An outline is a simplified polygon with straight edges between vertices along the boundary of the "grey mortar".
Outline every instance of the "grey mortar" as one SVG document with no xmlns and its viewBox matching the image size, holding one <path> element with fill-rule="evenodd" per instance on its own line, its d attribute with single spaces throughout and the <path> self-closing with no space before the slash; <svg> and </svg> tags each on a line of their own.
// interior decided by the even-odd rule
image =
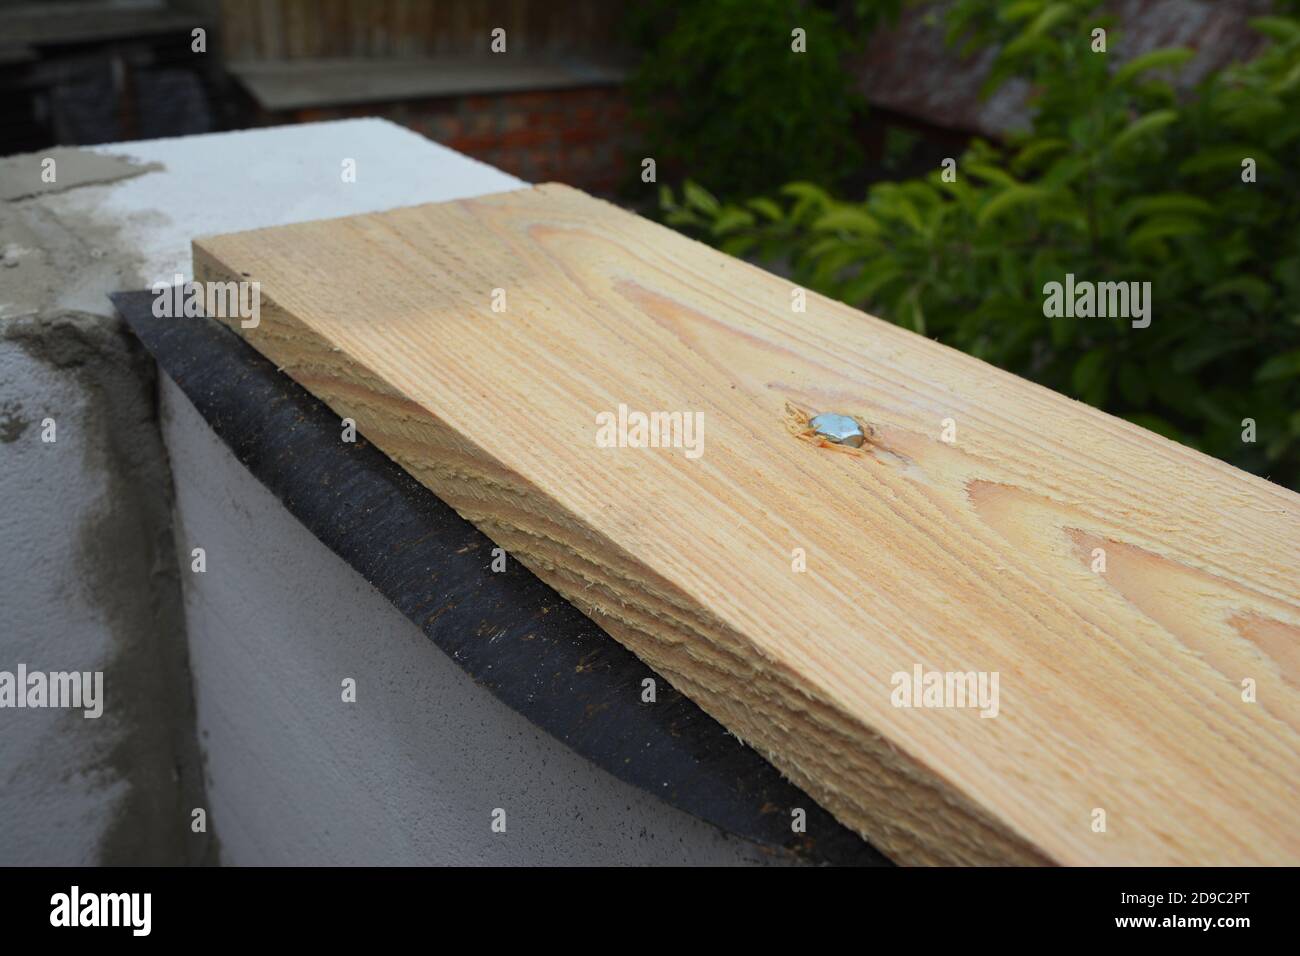
<svg viewBox="0 0 1300 956">
<path fill-rule="evenodd" d="M 13 201 L 72 189 L 87 185 L 111 183 L 162 168 L 157 164 L 140 164 L 132 162 L 129 158 L 70 147 L 56 147 L 45 151 L 12 156 L 0 162 L 0 200 Z M 46 182 L 43 173 L 46 159 L 53 160 L 54 182 Z"/>
<path fill-rule="evenodd" d="M 75 570 L 87 597 L 101 612 L 113 646 L 105 671 L 106 716 L 114 720 L 114 744 L 87 770 L 105 782 L 122 781 L 127 785 L 103 833 L 97 855 L 101 864 L 197 864 L 217 862 L 220 848 L 210 818 L 205 835 L 190 832 L 191 809 L 206 806 L 202 764 L 195 734 L 194 705 L 172 519 L 172 477 L 158 425 L 155 365 L 107 304 L 107 292 L 145 286 L 139 255 L 123 247 L 115 225 L 97 218 L 92 203 L 81 216 L 55 215 L 41 203 L 46 190 L 29 188 L 30 171 L 43 155 L 57 156 L 59 191 L 138 175 L 152 169 L 76 149 L 0 160 L 0 196 L 15 197 L 0 203 L 0 337 L 18 345 L 29 357 L 76 379 L 87 396 L 85 434 L 99 437 L 83 444 L 87 467 L 105 476 L 108 490 L 104 507 L 74 531 L 80 567 Z M 0 429 L 5 436 L 26 425 L 17 409 L 0 410 Z"/>
</svg>

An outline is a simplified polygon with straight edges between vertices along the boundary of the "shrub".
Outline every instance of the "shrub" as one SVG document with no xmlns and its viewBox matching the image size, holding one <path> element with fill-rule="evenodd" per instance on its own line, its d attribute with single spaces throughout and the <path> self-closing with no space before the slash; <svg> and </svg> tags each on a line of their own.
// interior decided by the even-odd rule
<svg viewBox="0 0 1300 956">
<path fill-rule="evenodd" d="M 660 170 L 687 170 L 693 179 L 719 194 L 744 196 L 789 179 L 809 179 L 833 185 L 857 167 L 862 157 L 852 126 L 865 104 L 848 82 L 843 58 L 880 15 L 896 13 L 902 0 L 869 0 L 839 14 L 835 5 L 789 0 L 651 0 L 637 4 L 629 15 L 633 43 L 645 52 L 629 84 L 635 118 L 644 135 L 644 155 L 655 157 Z M 806 51 L 793 52 L 792 29 L 805 30 Z"/>
<path fill-rule="evenodd" d="M 1300 191 L 1293 168 L 1300 143 L 1300 21 L 1291 2 L 1251 24 L 1269 39 L 1258 57 L 1208 78 L 1189 95 L 1179 97 L 1169 79 L 1193 55 L 1186 49 L 1160 49 L 1115 67 L 1121 37 L 1097 11 L 1096 0 L 1024 0 L 994 5 L 978 0 L 958 0 L 947 13 L 950 41 L 1001 44 L 990 85 L 1022 76 L 1035 92 L 1032 128 L 1000 145 L 976 140 L 956 164 L 954 182 L 938 170 L 923 178 L 873 184 L 864 201 L 841 201 L 813 182 L 790 182 L 775 195 L 722 203 L 696 184 L 660 191 L 666 222 L 717 243 L 723 250 L 777 264 L 791 272 L 794 280 L 1294 488 L 1300 483 Z M 1127 318 L 1050 318 L 1044 314 L 1045 286 L 1070 274 L 1086 280 L 1151 282 L 1151 325 L 1134 329 Z M 1108 53 L 1093 53 L 1091 30 L 1108 28 Z M 1243 419 L 1256 421 L 1257 441 L 1243 442 Z"/>
</svg>

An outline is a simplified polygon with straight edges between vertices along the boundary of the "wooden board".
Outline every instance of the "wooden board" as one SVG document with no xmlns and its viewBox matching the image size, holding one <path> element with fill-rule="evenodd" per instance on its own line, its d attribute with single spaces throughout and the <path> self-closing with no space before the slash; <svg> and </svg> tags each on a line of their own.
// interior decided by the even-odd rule
<svg viewBox="0 0 1300 956">
<path fill-rule="evenodd" d="M 1299 862 L 1300 496 L 813 293 L 796 313 L 790 283 L 564 186 L 549 185 L 489 197 L 197 240 L 193 252 L 199 280 L 260 282 L 261 325 L 241 334 L 415 476 L 863 835 L 901 862 L 1222 864 Z M 702 455 L 685 448 L 598 447 L 598 414 L 629 411 L 703 413 Z M 915 671 L 999 675 L 996 717 L 966 706 L 898 706 L 900 681 Z M 807 432 L 806 416 L 825 410 L 857 416 L 874 430 L 861 450 L 824 444 Z M 506 311 L 493 311 L 494 290 L 504 290 Z"/>
</svg>

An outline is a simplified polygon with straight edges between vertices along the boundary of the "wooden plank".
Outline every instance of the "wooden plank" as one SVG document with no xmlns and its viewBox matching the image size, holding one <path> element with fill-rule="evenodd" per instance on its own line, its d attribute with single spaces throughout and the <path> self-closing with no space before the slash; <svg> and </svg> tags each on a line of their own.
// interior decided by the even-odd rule
<svg viewBox="0 0 1300 956">
<path fill-rule="evenodd" d="M 1300 496 L 814 293 L 798 314 L 788 282 L 566 187 L 550 185 L 489 197 L 197 240 L 193 260 L 199 280 L 260 282 L 261 325 L 240 333 L 400 464 L 858 831 L 901 862 L 1223 864 L 1300 862 L 1297 673 L 1300 639 Z M 702 455 L 685 448 L 597 447 L 598 414 L 627 409 L 704 414 Z M 999 676 L 996 717 L 970 707 L 899 707 L 900 681 L 916 669 Z M 808 413 L 838 411 L 870 423 L 872 438 L 860 449 L 824 444 L 806 430 Z M 493 289 L 505 290 L 506 312 L 493 312 Z"/>
</svg>

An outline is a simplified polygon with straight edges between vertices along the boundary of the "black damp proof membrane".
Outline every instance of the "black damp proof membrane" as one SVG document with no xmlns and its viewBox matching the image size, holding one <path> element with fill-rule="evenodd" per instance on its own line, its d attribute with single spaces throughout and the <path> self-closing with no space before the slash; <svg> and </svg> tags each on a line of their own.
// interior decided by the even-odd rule
<svg viewBox="0 0 1300 956">
<path fill-rule="evenodd" d="M 338 417 L 230 330 L 212 319 L 155 317 L 152 291 L 117 293 L 110 299 L 138 339 L 237 457 L 314 535 L 364 577 L 476 681 L 516 711 L 606 771 L 731 834 L 808 862 L 850 865 L 890 865 L 884 857 L 780 775 L 778 771 L 515 560 L 501 574 L 490 571 L 494 543 L 358 434 L 355 444 L 342 442 Z M 643 680 L 656 677 L 657 703 L 642 703 Z M 792 809 L 806 809 L 806 833 L 792 832 Z"/>
</svg>

